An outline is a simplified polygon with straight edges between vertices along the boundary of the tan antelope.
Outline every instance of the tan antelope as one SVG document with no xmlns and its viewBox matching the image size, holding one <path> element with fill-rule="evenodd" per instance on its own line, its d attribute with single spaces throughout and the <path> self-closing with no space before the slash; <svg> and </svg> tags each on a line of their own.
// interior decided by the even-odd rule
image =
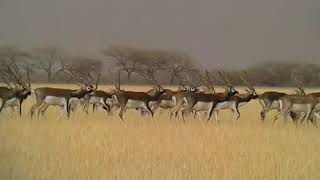
<svg viewBox="0 0 320 180">
<path fill-rule="evenodd" d="M 262 109 L 260 113 L 261 119 L 262 120 L 264 120 L 266 116 L 266 113 L 272 110 L 277 110 L 279 113 L 281 110 L 279 102 L 279 101 L 281 97 L 288 95 L 288 94 L 281 92 L 271 91 L 267 91 L 269 92 L 264 92 L 263 94 L 259 95 L 259 101 L 262 107 Z M 298 85 L 298 87 L 294 92 L 295 95 L 305 95 L 305 94 L 302 81 L 297 79 L 299 78 L 297 76 L 295 73 L 291 73 L 292 77 Z M 294 120 L 297 116 L 298 115 L 294 113 L 290 113 L 291 116 Z"/>
<path fill-rule="evenodd" d="M 186 106 L 182 111 L 182 116 L 184 120 L 185 116 L 194 111 L 202 111 L 207 112 L 208 116 L 208 121 L 209 121 L 212 115 L 214 109 L 219 102 L 221 102 L 229 100 L 233 95 L 238 94 L 238 93 L 231 84 L 230 80 L 227 74 L 225 73 L 219 72 L 219 76 L 220 75 L 222 79 L 226 84 L 225 92 L 223 93 L 206 94 L 204 93 L 190 93 L 183 97 L 184 102 Z"/>
<path fill-rule="evenodd" d="M 153 101 L 158 101 L 159 97 L 163 94 L 164 90 L 159 85 L 154 92 L 155 93 L 149 94 L 148 94 L 144 92 L 124 91 L 120 91 L 112 96 L 114 103 L 114 104 L 118 104 L 120 107 L 119 117 L 123 120 L 123 113 L 125 113 L 127 109 L 143 109 L 143 110 L 148 112 L 152 117 L 154 113 L 151 109 L 149 103 Z"/>
<path fill-rule="evenodd" d="M 154 113 L 157 109 L 161 108 L 159 109 L 169 110 L 169 111 L 176 106 L 176 98 L 175 100 L 174 96 L 182 92 L 186 92 L 188 90 L 184 87 L 186 86 L 182 86 L 178 88 L 179 89 L 175 91 L 168 89 L 163 89 L 164 93 L 159 97 L 158 101 L 153 101 L 150 103 L 150 107 Z M 155 92 L 153 91 L 155 90 L 154 88 L 146 92 L 146 93 L 150 95 Z M 147 112 L 142 110 L 140 114 L 144 116 Z"/>
<path fill-rule="evenodd" d="M 46 111 L 49 106 L 58 106 L 62 108 L 67 115 L 68 119 L 70 117 L 70 113 L 72 101 L 76 101 L 77 102 L 87 94 L 89 94 L 95 91 L 96 89 L 89 82 L 78 76 L 73 72 L 71 71 L 66 71 L 65 73 L 78 82 L 76 83 L 81 87 L 77 90 L 66 89 L 56 88 L 44 87 L 35 89 L 33 90 L 33 94 L 36 100 L 36 104 L 32 106 L 30 111 L 31 115 L 32 118 L 33 116 L 35 111 L 37 110 L 38 112 L 38 116 Z M 99 82 L 99 77 L 96 84 L 96 88 L 97 87 Z"/>
<path fill-rule="evenodd" d="M 240 76 L 241 79 L 247 87 L 248 88 L 244 90 L 248 93 L 244 94 L 237 94 L 231 97 L 230 98 L 228 101 L 219 102 L 214 109 L 214 116 L 216 121 L 218 121 L 218 111 L 224 109 L 230 109 L 233 113 L 233 120 L 237 120 L 241 117 L 240 116 L 239 108 L 243 106 L 252 100 L 258 98 L 258 96 L 255 89 L 252 84 L 248 83 L 247 78 L 243 77 L 244 76 Z M 247 73 L 245 71 L 244 73 L 246 76 L 247 77 Z"/>
<path fill-rule="evenodd" d="M 320 93 L 318 92 L 314 93 L 310 93 L 306 95 L 311 96 L 318 101 L 308 119 L 310 121 L 316 126 L 317 125 L 315 121 L 318 119 L 320 119 L 320 114 L 319 116 L 320 110 Z M 290 115 L 293 121 L 297 123 L 298 123 L 299 119 L 303 118 L 302 122 L 301 120 L 300 123 L 300 124 L 304 122 L 305 118 L 305 117 L 307 114 L 303 112 L 301 113 L 290 111 L 291 115 Z M 299 93 L 305 93 L 304 90 L 305 89 L 301 89 L 304 91 Z"/>
<path fill-rule="evenodd" d="M 140 92 L 128 91 L 120 90 L 120 72 L 119 70 L 118 79 L 118 83 L 116 86 L 117 91 L 113 96 L 112 94 L 113 103 L 115 106 L 119 106 L 120 108 L 119 116 L 122 121 L 123 119 L 123 115 L 126 111 L 128 109 L 134 109 L 147 112 L 153 117 L 154 113 L 150 107 L 150 106 L 152 102 L 156 102 L 160 99 L 159 98 L 164 92 L 163 88 L 160 86 L 156 80 L 150 77 L 147 77 L 152 81 L 154 85 L 154 89 L 150 90 L 148 93 L 144 92 Z"/>
<path fill-rule="evenodd" d="M 30 81 L 29 70 L 27 66 L 26 71 L 28 82 L 23 79 L 23 75 L 21 74 L 17 65 L 12 63 L 12 67 L 5 65 L 3 66 L 7 66 L 7 70 L 3 72 L 1 72 L 1 76 L 3 81 L 9 87 L 0 87 L 0 97 L 1 103 L 0 112 L 5 108 L 9 107 L 13 109 L 14 111 L 14 107 L 18 107 L 20 116 L 22 115 L 22 105 L 23 101 L 27 99 L 27 98 L 31 93 L 31 86 Z"/>
<path fill-rule="evenodd" d="M 314 112 L 315 106 L 319 103 L 318 99 L 310 95 L 285 95 L 279 99 L 279 102 L 281 111 L 276 115 L 274 119 L 274 124 L 281 115 L 286 121 L 291 112 L 296 113 L 301 113 L 305 114 L 304 119 L 304 121 L 309 119 L 310 115 L 312 115 Z M 312 121 L 315 123 L 316 123 L 316 121 Z M 297 120 L 296 123 L 298 122 Z"/>
<path fill-rule="evenodd" d="M 108 112 L 110 111 L 110 106 L 112 106 L 112 104 L 110 104 L 112 101 L 112 95 L 114 94 L 106 92 L 101 90 L 97 90 L 91 94 L 88 94 L 84 96 L 83 100 L 84 106 L 83 108 L 88 115 L 88 109 L 91 104 L 93 109 L 93 114 L 94 112 L 97 107 L 101 107 L 103 109 Z"/>
</svg>

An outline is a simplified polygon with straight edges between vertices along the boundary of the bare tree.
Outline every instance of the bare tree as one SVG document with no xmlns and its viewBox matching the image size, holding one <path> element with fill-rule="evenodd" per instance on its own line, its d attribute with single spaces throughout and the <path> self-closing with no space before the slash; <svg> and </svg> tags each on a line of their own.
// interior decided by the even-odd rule
<svg viewBox="0 0 320 180">
<path fill-rule="evenodd" d="M 137 56 L 140 52 L 141 50 L 137 48 L 130 47 L 124 46 L 113 46 L 106 50 L 102 50 L 101 53 L 107 57 L 113 58 L 111 59 L 115 61 L 116 61 L 116 65 L 121 71 L 125 71 L 127 73 L 127 77 L 129 81 L 133 72 L 134 73 L 136 71 L 138 62 L 139 62 L 139 58 Z"/>
<path fill-rule="evenodd" d="M 160 71 L 164 71 L 167 68 L 168 64 L 168 60 L 166 56 L 167 55 L 166 52 L 157 50 L 143 50 L 145 51 L 140 51 L 137 55 L 138 59 L 139 57 L 138 65 L 135 72 L 154 83 L 158 84 L 158 81 L 156 77 L 156 73 Z"/>
<path fill-rule="evenodd" d="M 100 74 L 101 71 L 103 66 L 102 62 L 98 59 L 87 57 L 82 56 L 78 56 L 76 57 L 72 57 L 67 60 L 65 65 L 64 66 L 68 69 L 78 73 L 78 74 L 82 76 L 86 76 L 92 74 Z"/>
<path fill-rule="evenodd" d="M 190 57 L 184 53 L 180 52 L 176 52 L 172 51 L 173 52 L 168 51 L 166 54 L 167 62 L 167 66 L 169 67 L 165 69 L 170 73 L 170 77 L 169 84 L 173 84 L 175 80 L 181 76 L 182 75 L 193 69 L 195 69 L 195 67 Z"/>
<path fill-rule="evenodd" d="M 29 53 L 18 48 L 14 46 L 3 46 L 1 47 L 0 48 L 0 61 L 3 63 L 18 63 L 22 61 L 24 61 L 28 58 L 30 58 L 30 54 Z"/>
<path fill-rule="evenodd" d="M 65 65 L 65 57 L 63 52 L 61 49 L 54 47 L 45 47 L 47 48 L 43 48 L 35 49 L 33 53 L 33 59 L 34 59 L 33 63 L 33 67 L 42 71 L 46 73 L 47 79 L 49 83 L 53 81 L 57 74 L 68 68 Z"/>
<path fill-rule="evenodd" d="M 3 46 L 1 47 L 0 48 L 0 72 L 4 72 L 6 71 L 8 67 L 13 67 L 13 65 L 17 68 L 27 68 L 29 69 L 30 64 L 31 56 L 29 53 L 14 46 Z"/>
</svg>

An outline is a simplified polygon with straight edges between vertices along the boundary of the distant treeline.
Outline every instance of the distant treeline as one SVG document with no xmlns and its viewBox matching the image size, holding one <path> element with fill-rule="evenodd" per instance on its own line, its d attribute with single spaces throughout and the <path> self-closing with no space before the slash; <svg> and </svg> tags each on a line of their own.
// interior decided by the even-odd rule
<svg viewBox="0 0 320 180">
<path fill-rule="evenodd" d="M 254 85 L 259 86 L 295 86 L 302 84 L 306 86 L 320 86 L 320 65 L 316 64 L 309 64 L 301 62 L 268 62 L 252 65 L 244 69 L 202 69 L 199 66 L 189 55 L 184 52 L 176 51 L 140 48 L 121 46 L 113 46 L 107 49 L 101 51 L 101 53 L 95 57 L 79 56 L 71 56 L 61 49 L 53 47 L 39 48 L 31 51 L 27 51 L 11 46 L 0 47 L 0 71 L 16 63 L 22 73 L 26 67 L 30 70 L 32 82 L 45 83 L 70 83 L 73 81 L 64 72 L 68 70 L 75 72 L 80 76 L 96 76 L 101 73 L 101 83 L 116 83 L 119 70 L 121 74 L 121 83 L 126 84 L 144 84 L 157 83 L 174 85 L 179 84 L 191 85 L 200 84 L 206 82 L 206 70 L 214 84 L 219 85 L 223 84 L 218 74 L 220 70 L 228 73 L 232 83 L 235 85 L 243 85 L 243 81 L 238 77 L 245 75 L 247 80 Z"/>
</svg>

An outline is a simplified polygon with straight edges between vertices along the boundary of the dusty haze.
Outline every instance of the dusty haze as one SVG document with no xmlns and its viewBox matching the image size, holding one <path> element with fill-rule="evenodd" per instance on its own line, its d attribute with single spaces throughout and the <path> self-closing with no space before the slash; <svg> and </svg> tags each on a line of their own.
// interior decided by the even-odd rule
<svg viewBox="0 0 320 180">
<path fill-rule="evenodd" d="M 266 1 L 250 0 L 150 0 L 28 0 L 0 0 L 0 45 L 14 45 L 25 48 L 30 48 L 46 46 L 60 46 L 71 52 L 97 54 L 101 49 L 106 48 L 113 44 L 120 45 L 128 45 L 168 49 L 178 49 L 186 51 L 203 65 L 231 67 L 242 67 L 252 63 L 269 60 L 280 61 L 297 61 L 306 60 L 310 62 L 318 62 L 320 55 L 320 41 L 319 37 L 320 27 L 320 0 L 270 0 Z"/>
</svg>

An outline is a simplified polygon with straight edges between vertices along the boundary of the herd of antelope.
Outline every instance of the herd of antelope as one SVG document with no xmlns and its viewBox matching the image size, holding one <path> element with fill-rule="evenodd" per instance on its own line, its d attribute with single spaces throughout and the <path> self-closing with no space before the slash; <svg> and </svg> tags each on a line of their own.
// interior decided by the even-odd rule
<svg viewBox="0 0 320 180">
<path fill-rule="evenodd" d="M 238 120 L 240 116 L 239 108 L 254 99 L 258 99 L 262 107 L 260 114 L 262 120 L 264 120 L 268 111 L 277 109 L 278 113 L 274 118 L 274 123 L 279 117 L 283 117 L 285 121 L 290 117 L 295 124 L 300 124 L 304 122 L 312 122 L 313 125 L 317 126 L 317 119 L 319 119 L 320 107 L 320 93 L 314 93 L 306 94 L 302 86 L 298 87 L 295 94 L 288 94 L 279 92 L 271 91 L 258 95 L 253 85 L 248 82 L 245 71 L 240 78 L 247 88 L 245 94 L 239 94 L 230 81 L 229 75 L 224 72 L 219 72 L 219 78 L 225 85 L 225 92 L 216 92 L 208 72 L 206 70 L 205 77 L 200 82 L 210 90 L 205 91 L 200 89 L 200 85 L 195 86 L 190 85 L 186 86 L 182 81 L 178 90 L 165 89 L 155 81 L 153 88 L 146 92 L 137 92 L 120 89 L 120 74 L 114 89 L 109 92 L 98 90 L 100 76 L 99 74 L 96 80 L 90 76 L 83 78 L 70 71 L 63 72 L 76 81 L 80 88 L 76 90 L 46 87 L 42 87 L 34 89 L 31 88 L 29 72 L 28 67 L 23 75 L 17 66 L 8 66 L 4 72 L 0 72 L 2 80 L 8 87 L 0 87 L 0 97 L 1 103 L 0 112 L 5 108 L 9 108 L 14 111 L 15 107 L 19 107 L 20 117 L 22 113 L 22 105 L 29 95 L 33 96 L 35 100 L 35 104 L 31 107 L 30 112 L 31 118 L 44 116 L 47 109 L 51 106 L 59 106 L 69 119 L 70 114 L 81 108 L 87 113 L 91 105 L 94 113 L 95 108 L 100 108 L 106 111 L 110 115 L 111 113 L 119 110 L 119 116 L 121 120 L 128 109 L 136 109 L 143 117 L 147 114 L 153 116 L 158 109 L 163 109 L 169 112 L 170 118 L 174 117 L 184 119 L 192 114 L 195 118 L 198 115 L 204 116 L 209 121 L 213 114 L 216 122 L 219 122 L 218 117 L 219 110 L 228 109 L 232 111 L 234 120 Z"/>
</svg>

